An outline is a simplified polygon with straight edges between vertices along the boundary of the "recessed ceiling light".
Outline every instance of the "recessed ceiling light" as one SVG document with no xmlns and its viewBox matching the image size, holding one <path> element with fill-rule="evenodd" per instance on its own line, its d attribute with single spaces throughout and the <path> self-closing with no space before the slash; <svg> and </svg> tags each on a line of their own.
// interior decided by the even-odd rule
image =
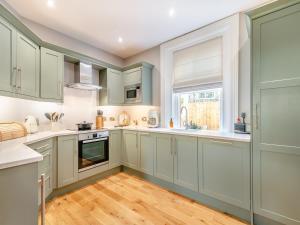
<svg viewBox="0 0 300 225">
<path fill-rule="evenodd" d="M 123 43 L 123 38 L 122 37 L 118 37 L 118 41 L 119 43 Z"/>
<path fill-rule="evenodd" d="M 169 16 L 172 17 L 175 15 L 175 9 L 173 8 L 172 7 L 169 11 Z"/>
<path fill-rule="evenodd" d="M 48 0 L 47 3 L 48 7 L 52 8 L 56 5 L 55 4 L 54 0 Z"/>
</svg>

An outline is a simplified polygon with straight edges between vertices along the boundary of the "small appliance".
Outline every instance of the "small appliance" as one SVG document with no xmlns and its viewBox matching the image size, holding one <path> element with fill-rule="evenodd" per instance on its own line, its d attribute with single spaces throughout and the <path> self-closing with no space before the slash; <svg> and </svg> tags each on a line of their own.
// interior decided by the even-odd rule
<svg viewBox="0 0 300 225">
<path fill-rule="evenodd" d="M 25 126 L 28 133 L 32 134 L 38 132 L 38 120 L 34 117 L 29 115 L 29 117 L 28 115 L 25 119 L 24 126 Z"/>
<path fill-rule="evenodd" d="M 90 131 L 88 132 L 79 132 L 78 137 L 78 171 L 79 173 L 108 163 L 109 159 L 109 135 L 108 131 Z"/>
<path fill-rule="evenodd" d="M 78 131 L 82 131 L 91 130 L 92 128 L 93 123 L 88 123 L 85 121 L 82 123 L 80 123 L 76 124 L 78 129 Z"/>
<path fill-rule="evenodd" d="M 155 128 L 159 127 L 159 122 L 160 124 L 159 117 L 159 112 L 154 110 L 150 110 L 148 113 L 148 127 L 151 128 Z"/>
<path fill-rule="evenodd" d="M 125 86 L 125 103 L 129 104 L 132 103 L 138 103 L 142 102 L 141 89 L 141 84 L 137 84 L 135 85 Z"/>
</svg>

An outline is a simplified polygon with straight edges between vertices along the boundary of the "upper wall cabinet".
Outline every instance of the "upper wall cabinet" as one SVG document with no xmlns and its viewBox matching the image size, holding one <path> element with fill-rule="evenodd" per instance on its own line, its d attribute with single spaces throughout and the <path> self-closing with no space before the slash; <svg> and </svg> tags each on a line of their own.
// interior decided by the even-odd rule
<svg viewBox="0 0 300 225">
<path fill-rule="evenodd" d="M 15 39 L 16 32 L 12 26 L 8 24 L 5 20 L 0 17 L 0 59 L 1 57 L 0 64 L 0 90 L 3 91 L 8 92 L 12 92 L 14 91 L 14 87 L 15 81 L 14 81 L 16 74 L 16 53 L 15 49 L 16 45 L 16 37 Z"/>
<path fill-rule="evenodd" d="M 125 96 L 124 103 L 132 105 L 132 104 L 145 105 L 151 105 L 152 103 L 152 75 L 153 65 L 146 63 L 141 63 L 125 68 L 124 69 L 123 75 L 124 83 L 124 89 Z M 137 87 L 141 88 L 139 89 L 140 93 L 135 93 L 131 91 L 125 91 Z M 131 101 L 132 96 L 133 98 L 137 97 L 138 98 Z"/>
<path fill-rule="evenodd" d="M 109 68 L 104 70 L 100 71 L 100 85 L 104 89 L 100 90 L 100 105 L 122 105 L 124 102 L 124 98 L 123 79 L 123 75 L 121 71 L 115 70 Z"/>
<path fill-rule="evenodd" d="M 1 58 L 0 67 L 0 90 L 7 94 L 5 95 L 10 95 L 14 96 L 14 94 L 27 96 L 32 97 L 39 97 L 39 60 L 40 52 L 39 47 L 27 38 L 18 32 L 2 18 L 0 18 L 0 54 Z"/>
<path fill-rule="evenodd" d="M 21 34 L 17 32 L 17 78 L 16 83 L 17 87 L 17 92 L 20 94 L 33 97 L 39 97 L 39 88 L 40 66 L 39 68 L 40 62 L 40 52 L 39 47 L 27 38 Z"/>
<path fill-rule="evenodd" d="M 63 71 L 64 59 L 63 54 L 44 48 L 41 48 L 41 98 L 56 101 L 56 100 L 61 101 L 63 100 Z"/>
</svg>

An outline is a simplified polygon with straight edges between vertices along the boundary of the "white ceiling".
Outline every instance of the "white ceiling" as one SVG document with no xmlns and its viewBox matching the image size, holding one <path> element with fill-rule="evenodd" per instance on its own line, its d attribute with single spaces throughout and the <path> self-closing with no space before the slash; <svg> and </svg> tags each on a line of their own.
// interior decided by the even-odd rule
<svg viewBox="0 0 300 225">
<path fill-rule="evenodd" d="M 52 9 L 47 6 L 47 0 L 5 0 L 9 5 L 17 11 L 21 16 L 63 33 L 124 58 L 131 56 L 200 27 L 240 11 L 246 10 L 271 0 L 53 0 L 56 4 Z M 170 17 L 169 12 L 172 7 L 175 11 L 174 17 Z M 123 39 L 123 43 L 117 43 L 120 35 Z"/>
</svg>

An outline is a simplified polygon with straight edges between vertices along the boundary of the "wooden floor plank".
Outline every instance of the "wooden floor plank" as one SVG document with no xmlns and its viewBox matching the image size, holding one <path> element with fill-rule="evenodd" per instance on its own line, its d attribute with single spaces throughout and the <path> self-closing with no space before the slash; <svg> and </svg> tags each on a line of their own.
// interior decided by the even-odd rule
<svg viewBox="0 0 300 225">
<path fill-rule="evenodd" d="M 192 200 L 171 192 L 137 177 L 124 173 L 119 173 L 68 194 L 56 198 L 47 203 L 46 208 L 46 225 L 186 225 L 245 225 L 248 224 L 225 214 L 214 210 L 200 204 Z"/>
</svg>

